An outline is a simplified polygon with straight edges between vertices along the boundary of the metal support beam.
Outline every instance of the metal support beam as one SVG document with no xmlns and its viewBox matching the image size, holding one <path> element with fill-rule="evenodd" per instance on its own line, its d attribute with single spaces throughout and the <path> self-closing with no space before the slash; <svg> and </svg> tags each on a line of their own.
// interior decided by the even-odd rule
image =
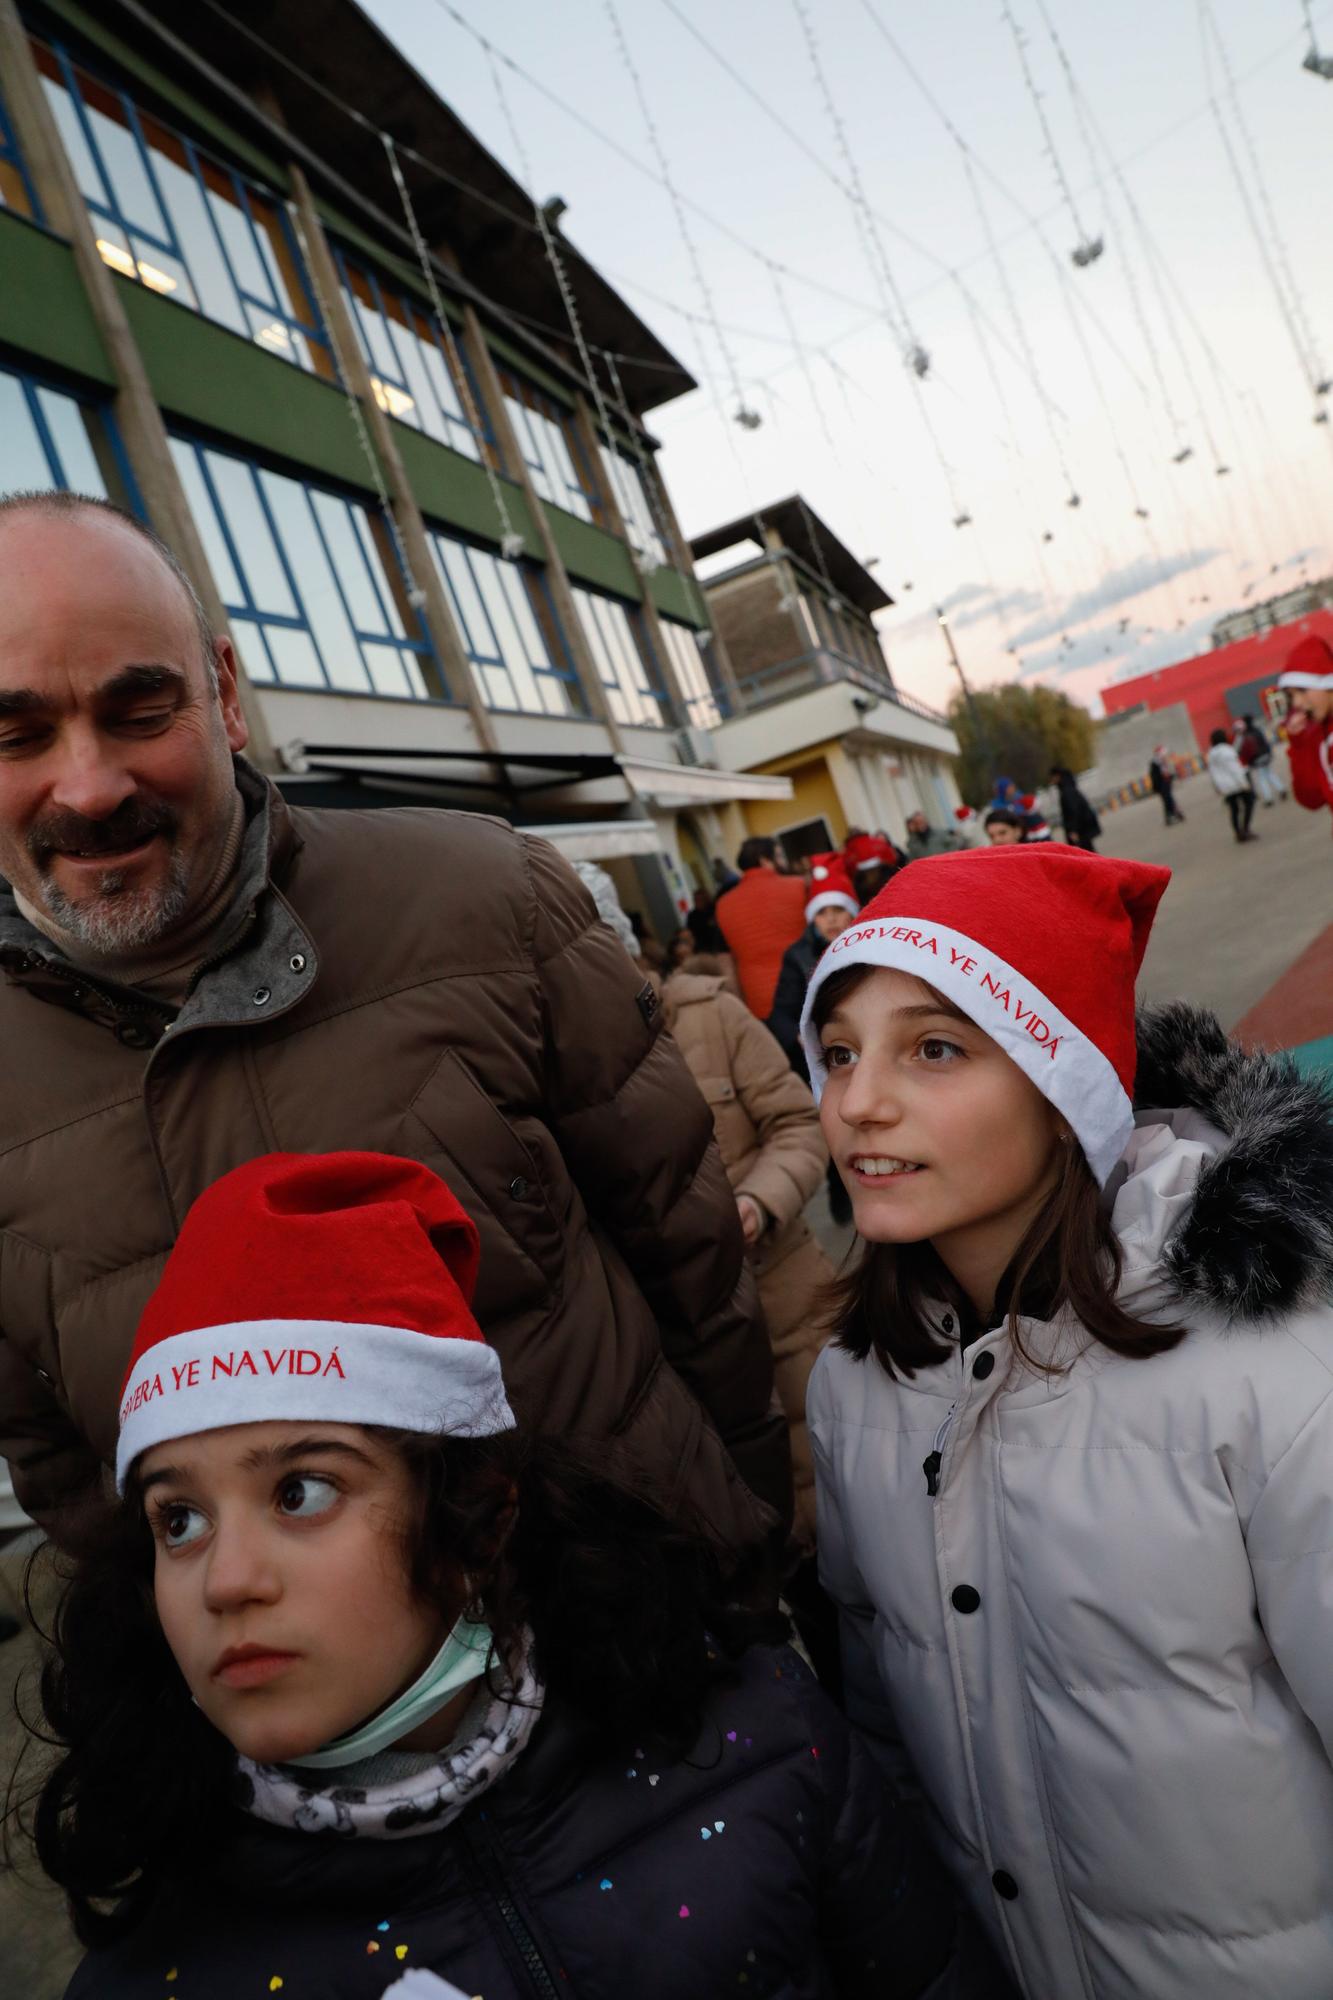
<svg viewBox="0 0 1333 2000">
<path fill-rule="evenodd" d="M 537 529 L 546 568 L 546 578 L 571 657 L 592 715 L 605 726 L 616 751 L 625 747 L 619 726 L 610 711 L 607 693 L 597 669 L 572 594 L 569 579 L 542 502 L 516 438 L 495 364 L 476 311 L 470 304 L 464 306 L 464 340 L 466 352 L 491 419 L 505 468 L 518 478 Z"/>
<path fill-rule="evenodd" d="M 494 723 L 483 702 L 427 538 L 424 522 L 405 470 L 389 419 L 375 396 L 371 374 L 355 336 L 350 312 L 306 176 L 294 161 L 288 161 L 292 193 L 305 252 L 337 353 L 342 379 L 359 404 L 416 587 L 424 596 L 423 617 L 439 662 L 444 685 L 436 691 L 466 705 L 481 747 L 494 751 L 497 745 Z"/>
</svg>

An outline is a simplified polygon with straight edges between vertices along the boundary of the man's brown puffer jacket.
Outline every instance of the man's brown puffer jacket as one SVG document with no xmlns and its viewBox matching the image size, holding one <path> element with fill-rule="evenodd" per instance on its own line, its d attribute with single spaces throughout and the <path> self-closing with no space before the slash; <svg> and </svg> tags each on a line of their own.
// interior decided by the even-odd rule
<svg viewBox="0 0 1333 2000">
<path fill-rule="evenodd" d="M 204 1187 L 238 1163 L 272 1150 L 376 1149 L 425 1161 L 445 1178 L 481 1229 L 478 1319 L 500 1353 L 518 1415 L 551 1432 L 616 1438 L 679 1507 L 694 1507 L 733 1549 L 759 1545 L 790 1508 L 790 1464 L 771 1360 L 708 1110 L 659 1021 L 657 1002 L 561 857 L 496 820 L 426 809 L 351 812 L 289 809 L 272 786 L 237 764 L 250 818 L 240 860 L 242 930 L 229 953 L 204 968 L 180 1011 L 74 972 L 0 890 L 0 1454 L 11 1461 L 19 1501 L 59 1540 L 77 1540 L 77 1508 L 115 1450 L 118 1390 L 137 1321 L 189 1205 Z"/>
</svg>

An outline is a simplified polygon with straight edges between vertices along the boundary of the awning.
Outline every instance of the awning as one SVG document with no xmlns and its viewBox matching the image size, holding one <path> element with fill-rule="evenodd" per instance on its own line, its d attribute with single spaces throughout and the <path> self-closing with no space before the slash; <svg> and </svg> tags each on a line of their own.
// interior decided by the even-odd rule
<svg viewBox="0 0 1333 2000">
<path fill-rule="evenodd" d="M 786 777 L 667 762 L 609 753 L 541 752 L 485 752 L 478 750 L 430 750 L 295 743 L 283 746 L 282 754 L 288 769 L 299 774 L 325 772 L 353 778 L 378 778 L 400 785 L 496 798 L 520 813 L 527 798 L 610 777 L 621 778 L 631 795 L 662 809 L 747 800 L 787 800 L 793 796 L 791 781 Z"/>
</svg>

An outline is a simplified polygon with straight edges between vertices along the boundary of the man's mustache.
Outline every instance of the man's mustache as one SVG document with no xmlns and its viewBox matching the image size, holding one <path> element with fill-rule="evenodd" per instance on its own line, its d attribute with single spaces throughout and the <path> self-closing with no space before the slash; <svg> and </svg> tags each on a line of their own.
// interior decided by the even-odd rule
<svg viewBox="0 0 1333 2000">
<path fill-rule="evenodd" d="M 68 810 L 53 811 L 31 826 L 26 837 L 27 850 L 40 868 L 56 853 L 75 852 L 86 855 L 113 855 L 159 834 L 173 836 L 178 824 L 176 814 L 165 803 L 129 799 L 105 818 L 93 820 Z"/>
</svg>

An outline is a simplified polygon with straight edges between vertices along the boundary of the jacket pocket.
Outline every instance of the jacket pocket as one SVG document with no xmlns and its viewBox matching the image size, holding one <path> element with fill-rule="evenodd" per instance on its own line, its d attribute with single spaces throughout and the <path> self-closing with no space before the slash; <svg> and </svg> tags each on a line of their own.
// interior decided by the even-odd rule
<svg viewBox="0 0 1333 2000">
<path fill-rule="evenodd" d="M 430 1147 L 408 1144 L 410 1153 L 441 1153 L 448 1163 L 441 1173 L 475 1221 L 483 1237 L 476 1309 L 480 1319 L 496 1312 L 505 1317 L 519 1308 L 560 1296 L 564 1283 L 565 1239 L 551 1204 L 548 1181 L 540 1160 L 455 1050 L 446 1048 L 412 1100 L 406 1117 L 429 1135 Z"/>
<path fill-rule="evenodd" d="M 45 1249 L 10 1231 L 0 1229 L 0 1332 L 35 1370 L 43 1382 L 63 1396 L 53 1295 L 52 1259 Z"/>
</svg>

